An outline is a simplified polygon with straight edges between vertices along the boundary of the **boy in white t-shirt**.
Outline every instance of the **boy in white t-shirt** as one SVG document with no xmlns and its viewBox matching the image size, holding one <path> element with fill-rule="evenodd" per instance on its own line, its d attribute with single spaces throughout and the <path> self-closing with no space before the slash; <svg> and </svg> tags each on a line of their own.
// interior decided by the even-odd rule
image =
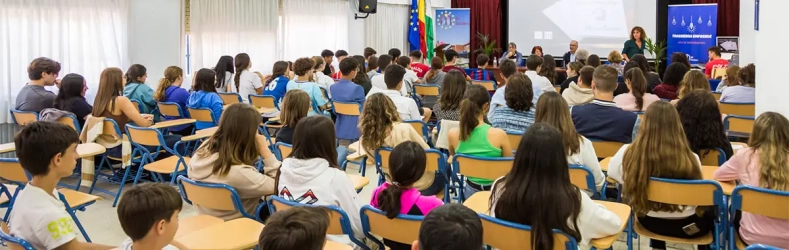
<svg viewBox="0 0 789 250">
<path fill-rule="evenodd" d="M 36 249 L 110 249 L 114 247 L 90 243 L 80 242 L 77 238 L 79 230 L 69 213 L 65 210 L 65 206 L 59 199 L 59 195 L 56 189 L 57 184 L 61 178 L 71 175 L 79 158 L 76 149 L 80 137 L 73 128 L 63 124 L 48 122 L 34 122 L 26 125 L 15 137 L 16 154 L 22 167 L 32 176 L 32 180 L 25 187 L 15 198 L 15 203 L 10 213 L 9 230 L 11 235 L 26 240 Z"/>
<path fill-rule="evenodd" d="M 130 237 L 117 248 L 121 250 L 153 249 L 174 250 L 184 250 L 188 248 L 173 240 L 179 226 L 179 220 L 178 215 L 182 208 L 182 201 L 177 191 L 168 185 L 160 183 L 146 183 L 130 188 L 123 196 L 118 205 L 117 211 L 119 220 L 124 233 Z"/>
<path fill-rule="evenodd" d="M 408 94 L 407 96 L 411 96 L 412 89 L 414 84 L 420 84 L 423 82 L 412 69 L 411 65 L 411 61 L 410 57 L 399 57 L 396 63 L 406 69 L 406 73 L 403 78 L 404 84 L 403 88 L 405 89 Z"/>
</svg>

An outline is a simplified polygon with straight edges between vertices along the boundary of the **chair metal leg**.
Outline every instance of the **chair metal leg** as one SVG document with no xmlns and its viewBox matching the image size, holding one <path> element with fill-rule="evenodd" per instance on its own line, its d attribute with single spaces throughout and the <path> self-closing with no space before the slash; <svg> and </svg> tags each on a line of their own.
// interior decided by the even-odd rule
<svg viewBox="0 0 789 250">
<path fill-rule="evenodd" d="M 129 174 L 131 167 L 132 166 L 128 166 L 124 172 L 124 174 L 118 190 L 115 196 L 112 207 L 116 207 L 117 203 L 122 192 L 122 190 L 125 184 L 125 181 Z"/>
<path fill-rule="evenodd" d="M 60 194 L 60 199 L 64 204 L 66 208 L 67 213 L 71 216 L 73 221 L 74 221 L 84 238 L 85 238 L 86 242 L 92 242 L 89 237 L 81 223 L 77 217 L 75 213 L 75 209 L 70 206 L 62 194 Z"/>
<path fill-rule="evenodd" d="M 138 167 L 138 171 L 135 177 L 133 184 L 135 187 L 141 177 L 142 174 L 144 170 L 143 166 L 147 161 L 147 160 L 144 156 L 143 159 L 141 161 L 139 166 Z M 155 178 L 154 176 L 153 178 Z"/>
</svg>

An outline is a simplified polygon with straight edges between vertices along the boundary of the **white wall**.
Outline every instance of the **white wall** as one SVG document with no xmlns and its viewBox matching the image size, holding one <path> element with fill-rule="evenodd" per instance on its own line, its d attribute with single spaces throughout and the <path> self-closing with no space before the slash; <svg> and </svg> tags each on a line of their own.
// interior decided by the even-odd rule
<svg viewBox="0 0 789 250">
<path fill-rule="evenodd" d="M 785 47 L 786 35 L 786 27 L 784 26 L 786 14 L 785 10 L 789 9 L 789 1 L 769 0 L 760 0 L 760 8 L 759 31 L 755 31 L 755 52 L 756 76 L 756 110 L 758 114 L 768 111 L 773 111 L 781 113 L 785 116 L 789 116 L 789 100 L 787 100 L 786 95 L 789 91 L 789 84 L 786 84 L 785 64 L 783 58 L 778 54 L 776 54 L 776 49 Z M 747 28 L 749 27 L 753 30 L 752 22 Z M 741 7 L 747 4 L 744 0 Z M 753 5 L 751 2 L 751 9 Z"/>
<path fill-rule="evenodd" d="M 356 55 L 362 55 L 363 51 L 366 46 L 364 43 L 365 39 L 365 19 L 355 19 L 353 14 L 358 14 L 358 0 L 350 0 L 349 3 L 350 13 L 348 17 L 350 22 L 348 22 L 349 28 L 348 37 L 349 47 L 347 51 L 351 56 Z"/>
<path fill-rule="evenodd" d="M 740 22 L 739 31 L 740 37 L 739 52 L 740 56 L 739 63 L 742 65 L 747 65 L 748 63 L 752 63 L 756 61 L 756 32 L 754 29 L 754 0 L 740 0 Z"/>
<path fill-rule="evenodd" d="M 148 77 L 146 83 L 153 88 L 157 86 L 167 66 L 180 65 L 181 61 L 181 0 L 133 0 L 130 7 L 128 40 L 130 64 L 143 64 L 147 69 Z"/>
</svg>

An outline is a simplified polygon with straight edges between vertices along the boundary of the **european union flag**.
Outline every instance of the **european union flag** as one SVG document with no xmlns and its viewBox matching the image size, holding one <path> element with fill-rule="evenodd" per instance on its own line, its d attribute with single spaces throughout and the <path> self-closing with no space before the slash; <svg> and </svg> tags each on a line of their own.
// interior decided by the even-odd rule
<svg viewBox="0 0 789 250">
<path fill-rule="evenodd" d="M 409 51 L 419 50 L 421 49 L 420 40 L 419 22 L 418 13 L 418 0 L 412 0 L 409 22 L 408 31 L 408 40 L 410 47 Z"/>
</svg>

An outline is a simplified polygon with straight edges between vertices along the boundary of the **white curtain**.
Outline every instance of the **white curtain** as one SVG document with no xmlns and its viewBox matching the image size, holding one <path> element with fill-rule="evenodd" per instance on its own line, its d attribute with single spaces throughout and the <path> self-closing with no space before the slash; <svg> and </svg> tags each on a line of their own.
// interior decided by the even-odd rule
<svg viewBox="0 0 789 250">
<path fill-rule="evenodd" d="M 391 4 L 387 4 L 379 3 L 377 7 L 377 13 L 369 16 L 365 24 L 365 45 L 376 49 L 379 55 L 387 53 L 389 49 L 394 48 L 400 49 L 404 55 L 408 55 L 409 51 L 408 37 L 408 28 L 410 20 L 409 18 L 411 9 L 411 5 Z"/>
<path fill-rule="evenodd" d="M 252 71 L 259 71 L 265 74 L 270 73 L 277 58 L 278 3 L 274 0 L 191 0 L 191 29 L 190 34 L 192 71 L 196 71 L 202 68 L 213 68 L 221 56 L 227 55 L 234 56 L 239 53 L 248 53 L 252 62 Z"/>
<path fill-rule="evenodd" d="M 347 0 L 283 0 L 282 5 L 282 17 L 283 53 L 282 58 L 291 61 L 301 57 L 319 56 L 322 50 L 327 49 L 334 51 L 341 49 L 348 50 L 348 32 L 359 32 L 357 31 L 349 31 L 348 27 L 349 23 L 350 8 Z"/>
<path fill-rule="evenodd" d="M 16 95 L 29 80 L 27 73 L 27 67 L 32 60 L 38 57 L 48 57 L 61 63 L 60 79 L 68 73 L 78 73 L 85 77 L 89 88 L 86 98 L 92 104 L 96 92 L 101 71 L 107 67 L 119 67 L 125 70 L 129 65 L 127 38 L 127 27 L 129 8 L 129 0 L 0 0 L 0 112 L 0 123 L 11 122 L 8 110 L 15 107 Z"/>
</svg>

